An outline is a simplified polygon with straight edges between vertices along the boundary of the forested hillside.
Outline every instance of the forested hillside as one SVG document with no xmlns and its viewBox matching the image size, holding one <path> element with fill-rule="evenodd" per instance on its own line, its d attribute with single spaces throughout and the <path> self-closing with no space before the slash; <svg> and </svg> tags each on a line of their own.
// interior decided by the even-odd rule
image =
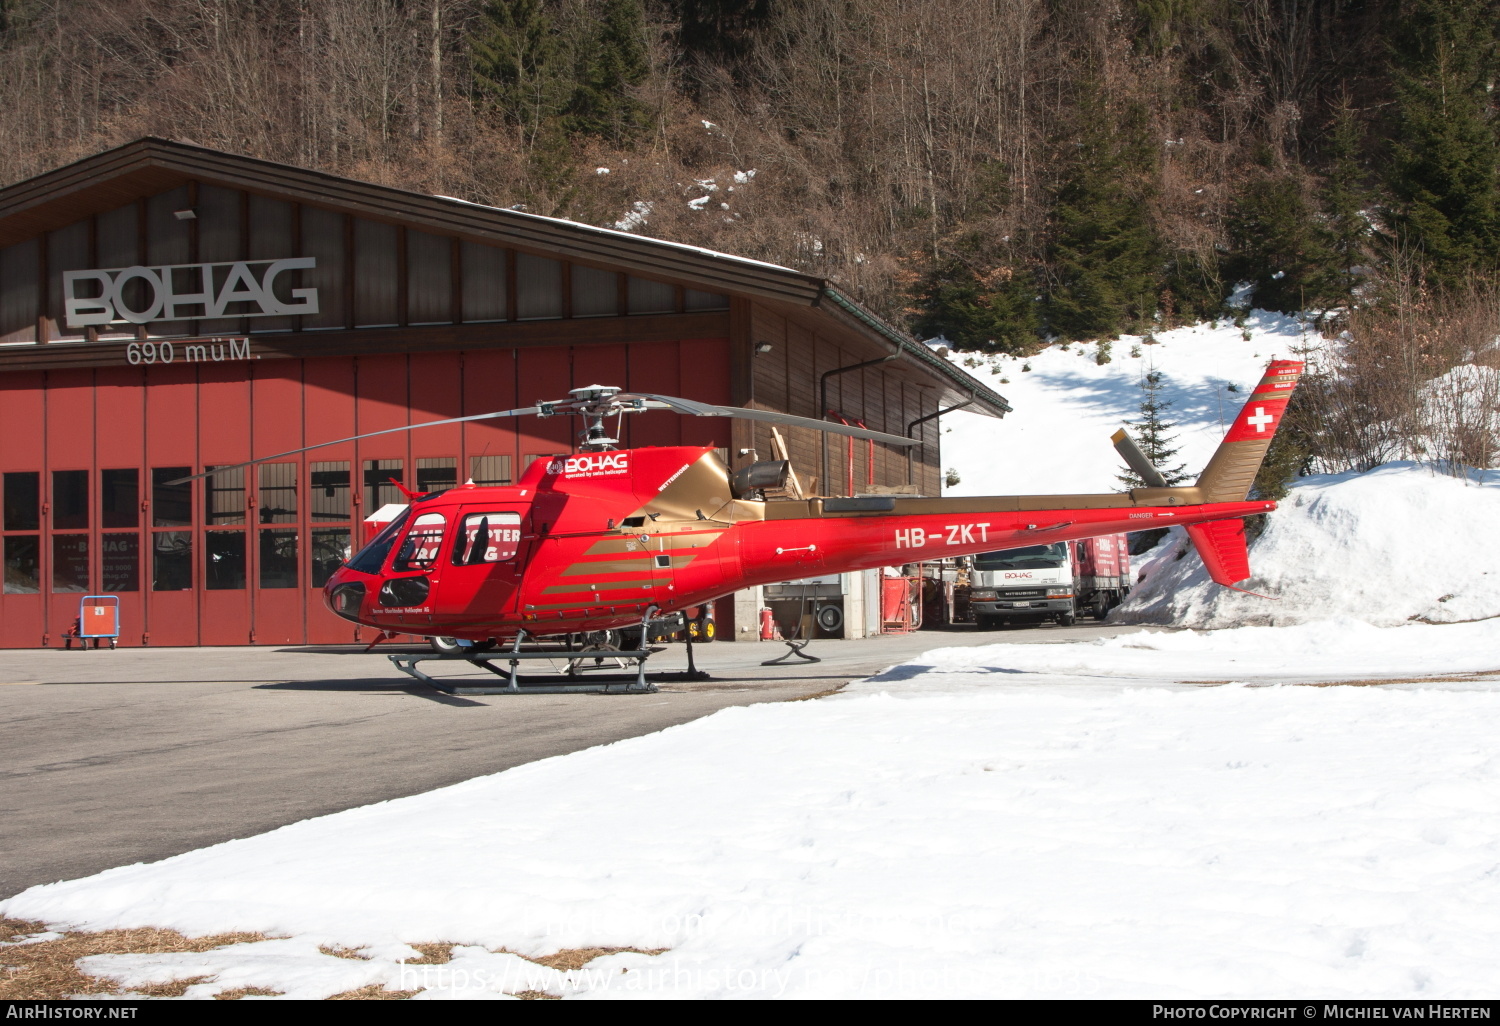
<svg viewBox="0 0 1500 1026">
<path fill-rule="evenodd" d="M 900 324 L 974 348 L 1027 350 L 1047 335 L 1080 339 L 1217 314 L 1236 281 L 1255 282 L 1255 304 L 1282 310 L 1337 308 L 1397 280 L 1423 303 L 1470 288 L 1500 263 L 1494 102 L 1498 0 L 528 0 L 3 0 L 0 28 L 0 177 L 8 183 L 148 132 L 419 190 L 633 230 L 796 266 L 831 278 Z"/>
</svg>

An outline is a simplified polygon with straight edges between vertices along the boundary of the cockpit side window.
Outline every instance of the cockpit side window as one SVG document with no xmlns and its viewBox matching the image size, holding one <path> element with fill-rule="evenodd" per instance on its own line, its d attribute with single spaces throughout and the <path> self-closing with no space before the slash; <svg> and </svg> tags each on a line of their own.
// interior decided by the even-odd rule
<svg viewBox="0 0 1500 1026">
<path fill-rule="evenodd" d="M 459 566 L 513 561 L 517 553 L 521 536 L 520 515 L 513 511 L 470 512 L 463 517 L 462 526 L 456 533 L 452 556 L 453 564 Z"/>
<path fill-rule="evenodd" d="M 439 513 L 424 513 L 416 518 L 392 566 L 393 571 L 429 570 L 436 562 L 440 553 L 446 524 L 444 516 Z"/>
</svg>

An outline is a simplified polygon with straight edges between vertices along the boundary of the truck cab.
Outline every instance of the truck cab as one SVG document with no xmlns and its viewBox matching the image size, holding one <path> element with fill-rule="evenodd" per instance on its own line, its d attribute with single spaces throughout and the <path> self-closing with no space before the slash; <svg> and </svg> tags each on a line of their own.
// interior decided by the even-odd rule
<svg viewBox="0 0 1500 1026">
<path fill-rule="evenodd" d="M 1124 534 L 983 553 L 974 557 L 969 570 L 969 616 L 983 630 L 1008 622 L 1052 620 L 1065 627 L 1074 623 L 1080 610 L 1101 621 L 1130 592 L 1128 539 Z"/>
<path fill-rule="evenodd" d="M 1076 620 L 1073 566 L 1069 543 L 1062 542 L 983 553 L 975 556 L 970 572 L 970 608 L 973 619 L 981 629 L 991 629 L 1005 622 L 1024 620 L 1054 620 L 1062 626 L 1072 625 Z"/>
</svg>

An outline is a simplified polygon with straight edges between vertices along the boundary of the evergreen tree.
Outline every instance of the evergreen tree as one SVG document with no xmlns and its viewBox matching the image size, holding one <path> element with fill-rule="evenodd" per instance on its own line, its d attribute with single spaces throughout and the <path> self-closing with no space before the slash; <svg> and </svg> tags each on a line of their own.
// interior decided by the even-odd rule
<svg viewBox="0 0 1500 1026">
<path fill-rule="evenodd" d="M 1366 260 L 1366 246 L 1371 230 L 1365 212 L 1372 203 L 1364 188 L 1360 154 L 1364 129 L 1347 100 L 1338 106 L 1328 141 L 1329 164 L 1321 195 L 1326 221 L 1324 233 L 1336 270 L 1334 285 L 1346 305 L 1352 305 L 1356 280 L 1353 269 Z"/>
<path fill-rule="evenodd" d="M 542 0 L 489 0 L 480 12 L 468 41 L 475 92 L 494 106 L 508 122 L 520 128 L 523 143 L 531 147 L 547 123 L 559 113 L 568 95 L 570 85 L 565 50 Z"/>
<path fill-rule="evenodd" d="M 1085 90 L 1079 104 L 1083 120 L 1076 144 L 1076 158 L 1055 198 L 1050 260 L 1054 283 L 1046 302 L 1047 328 L 1067 340 L 1112 336 L 1128 324 L 1145 319 L 1154 311 L 1162 267 L 1157 239 L 1145 209 L 1155 168 L 1154 151 L 1145 136 L 1143 115 L 1136 110 L 1116 125 L 1094 90 Z"/>
<path fill-rule="evenodd" d="M 650 113 L 644 104 L 629 94 L 629 88 L 641 83 L 650 71 L 645 42 L 644 16 L 640 0 L 604 0 L 599 30 L 580 52 L 576 74 L 577 84 L 565 108 L 565 123 L 570 131 L 599 137 L 618 147 L 630 142 L 650 125 Z"/>
<path fill-rule="evenodd" d="M 1239 194 L 1226 222 L 1233 249 L 1226 267 L 1234 280 L 1254 283 L 1255 306 L 1285 312 L 1335 305 L 1345 297 L 1344 281 L 1338 272 L 1340 257 L 1329 244 L 1326 230 L 1319 225 L 1314 208 L 1308 203 L 1299 175 L 1283 174 L 1253 178 Z"/>
<path fill-rule="evenodd" d="M 1029 274 L 1017 275 L 1008 267 L 980 276 L 963 260 L 952 259 L 934 269 L 919 286 L 916 296 L 921 312 L 914 321 L 913 329 L 924 336 L 943 335 L 956 349 L 992 352 L 1021 353 L 1033 351 L 1039 342 L 1037 287 Z"/>
<path fill-rule="evenodd" d="M 1169 433 L 1175 425 L 1164 419 L 1173 402 L 1162 395 L 1164 388 L 1162 373 L 1151 368 L 1142 377 L 1140 386 L 1144 394 L 1139 407 L 1140 419 L 1130 424 L 1135 430 L 1135 440 L 1146 458 L 1160 473 L 1168 486 L 1174 486 L 1186 480 L 1185 464 L 1170 468 L 1166 465 L 1180 449 L 1173 446 L 1177 436 Z M 1116 476 L 1127 488 L 1140 488 L 1146 485 L 1132 470 Z"/>
<path fill-rule="evenodd" d="M 772 0 L 673 0 L 672 7 L 678 22 L 678 41 L 687 65 L 688 86 L 696 94 L 715 71 L 728 71 L 738 82 L 744 77 L 739 74 L 743 60 L 749 55 L 756 30 L 770 21 Z"/>
<path fill-rule="evenodd" d="M 1496 72 L 1496 14 L 1494 0 L 1413 0 L 1393 37 L 1397 107 L 1395 144 L 1389 183 L 1397 203 L 1392 218 L 1398 239 L 1419 252 L 1436 284 L 1453 286 L 1475 271 L 1492 271 L 1500 257 L 1500 199 L 1497 195 L 1497 166 L 1500 156 L 1491 119 L 1490 92 Z"/>
</svg>

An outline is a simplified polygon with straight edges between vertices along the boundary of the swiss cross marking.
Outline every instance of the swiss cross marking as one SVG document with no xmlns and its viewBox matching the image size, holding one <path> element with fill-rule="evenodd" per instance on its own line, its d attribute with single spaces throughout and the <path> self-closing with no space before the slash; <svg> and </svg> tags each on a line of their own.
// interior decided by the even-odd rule
<svg viewBox="0 0 1500 1026">
<path fill-rule="evenodd" d="M 1266 425 L 1270 424 L 1274 421 L 1274 417 L 1265 413 L 1264 408 L 1257 406 L 1255 415 L 1247 417 L 1247 423 L 1254 425 L 1257 432 L 1262 434 L 1266 429 Z"/>
</svg>

